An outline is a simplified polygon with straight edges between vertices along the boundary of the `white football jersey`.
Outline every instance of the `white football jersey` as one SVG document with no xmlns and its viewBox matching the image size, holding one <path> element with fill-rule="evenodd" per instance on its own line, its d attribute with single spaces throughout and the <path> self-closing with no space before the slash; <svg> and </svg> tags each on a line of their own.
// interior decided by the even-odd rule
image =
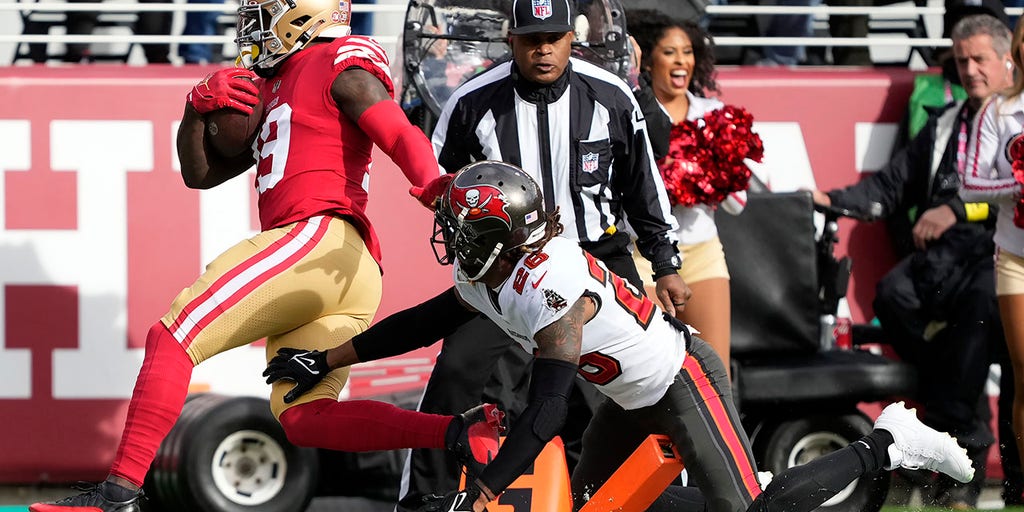
<svg viewBox="0 0 1024 512">
<path fill-rule="evenodd" d="M 530 353 L 536 353 L 535 334 L 563 316 L 581 296 L 593 296 L 598 307 L 597 315 L 584 326 L 579 374 L 625 409 L 634 409 L 654 404 L 662 397 L 681 367 L 685 356 L 685 336 L 666 321 L 661 310 L 625 280 L 609 272 L 604 264 L 582 250 L 576 242 L 560 237 L 550 240 L 542 251 L 522 258 L 507 281 L 495 292 L 483 284 L 456 279 L 456 289 L 463 299 L 494 322 Z M 460 272 L 456 261 L 454 272 L 457 278 Z"/>
</svg>

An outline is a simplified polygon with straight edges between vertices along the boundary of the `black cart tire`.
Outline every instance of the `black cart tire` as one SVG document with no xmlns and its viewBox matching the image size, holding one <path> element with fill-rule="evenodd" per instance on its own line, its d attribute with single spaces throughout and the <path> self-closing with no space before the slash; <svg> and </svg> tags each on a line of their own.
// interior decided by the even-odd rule
<svg viewBox="0 0 1024 512">
<path fill-rule="evenodd" d="M 764 446 L 766 451 L 761 458 L 765 463 L 762 469 L 778 474 L 790 467 L 803 464 L 821 456 L 844 447 L 872 431 L 872 422 L 863 414 L 853 413 L 844 415 L 819 415 L 781 422 L 773 430 Z M 887 497 L 891 478 L 890 472 L 883 470 L 867 474 L 856 480 L 816 510 L 824 512 L 879 512 Z"/>
<path fill-rule="evenodd" d="M 305 510 L 315 493 L 318 475 L 318 455 L 316 449 L 295 447 L 288 442 L 280 425 L 273 416 L 265 399 L 250 397 L 229 397 L 212 394 L 190 396 L 177 423 L 159 449 L 146 484 L 147 510 L 187 510 L 209 512 L 300 512 Z"/>
</svg>

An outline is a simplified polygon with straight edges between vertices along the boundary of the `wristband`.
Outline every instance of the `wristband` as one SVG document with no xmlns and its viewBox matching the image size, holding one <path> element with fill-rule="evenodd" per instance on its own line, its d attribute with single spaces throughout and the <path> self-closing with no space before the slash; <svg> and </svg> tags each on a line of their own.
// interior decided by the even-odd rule
<svg viewBox="0 0 1024 512">
<path fill-rule="evenodd" d="M 989 203 L 965 203 L 964 206 L 966 218 L 967 222 L 977 222 L 987 220 L 989 216 Z"/>
<path fill-rule="evenodd" d="M 653 275 L 654 281 L 665 276 L 671 275 L 678 272 L 681 267 L 681 257 L 677 254 L 666 260 L 661 260 L 652 262 Z"/>
</svg>

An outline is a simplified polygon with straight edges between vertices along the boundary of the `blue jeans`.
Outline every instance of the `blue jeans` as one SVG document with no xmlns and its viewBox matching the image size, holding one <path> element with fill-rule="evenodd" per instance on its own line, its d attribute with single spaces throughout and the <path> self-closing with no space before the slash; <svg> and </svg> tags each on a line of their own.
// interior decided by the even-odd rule
<svg viewBox="0 0 1024 512">
<path fill-rule="evenodd" d="M 184 25 L 183 36 L 196 35 L 211 36 L 217 34 L 217 19 L 220 13 L 211 11 L 209 12 L 187 12 Z M 212 45 L 207 43 L 200 44 L 192 43 L 181 43 L 178 49 L 179 56 L 183 58 L 186 63 L 206 63 L 213 61 Z M 205 4 L 222 3 L 215 0 L 187 0 L 191 3 L 201 3 Z"/>
<path fill-rule="evenodd" d="M 373 31 L 373 17 L 372 13 L 353 13 L 350 25 L 352 30 L 352 34 L 359 35 L 372 35 Z M 377 0 L 354 0 L 352 4 L 375 4 Z"/>
<path fill-rule="evenodd" d="M 764 35 L 771 37 L 808 37 L 813 36 L 813 14 L 775 14 L 770 16 Z M 764 46 L 762 50 L 764 59 L 771 62 L 782 65 L 796 65 L 806 59 L 806 50 L 804 46 Z M 781 6 L 814 6 L 821 5 L 822 0 L 776 0 L 773 4 Z"/>
</svg>

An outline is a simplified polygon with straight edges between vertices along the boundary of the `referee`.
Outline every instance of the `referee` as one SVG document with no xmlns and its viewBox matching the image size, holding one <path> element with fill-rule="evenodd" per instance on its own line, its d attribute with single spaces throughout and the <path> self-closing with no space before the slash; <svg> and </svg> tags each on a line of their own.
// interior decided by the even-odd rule
<svg viewBox="0 0 1024 512">
<path fill-rule="evenodd" d="M 566 237 L 573 238 L 616 274 L 633 284 L 637 295 L 644 287 L 631 258 L 626 220 L 637 237 L 637 248 L 652 264 L 658 295 L 663 302 L 682 309 L 691 292 L 677 273 L 680 263 L 674 233 L 676 226 L 663 183 L 653 160 L 643 115 L 627 85 L 620 78 L 592 64 L 570 57 L 574 36 L 570 0 L 514 0 L 509 40 L 514 58 L 474 77 L 454 92 L 440 115 L 432 140 L 440 167 L 451 173 L 472 162 L 485 159 L 503 161 L 521 167 L 541 185 L 547 211 L 559 207 Z M 514 342 L 495 325 L 481 316 L 446 338 L 420 403 L 420 411 L 440 414 L 461 411 L 485 399 L 498 402 L 513 418 L 524 407 L 531 355 L 519 350 L 507 350 Z M 414 510 L 421 505 L 423 495 L 457 487 L 458 469 L 455 461 L 440 450 L 413 450 L 404 470 L 398 510 Z"/>
</svg>

